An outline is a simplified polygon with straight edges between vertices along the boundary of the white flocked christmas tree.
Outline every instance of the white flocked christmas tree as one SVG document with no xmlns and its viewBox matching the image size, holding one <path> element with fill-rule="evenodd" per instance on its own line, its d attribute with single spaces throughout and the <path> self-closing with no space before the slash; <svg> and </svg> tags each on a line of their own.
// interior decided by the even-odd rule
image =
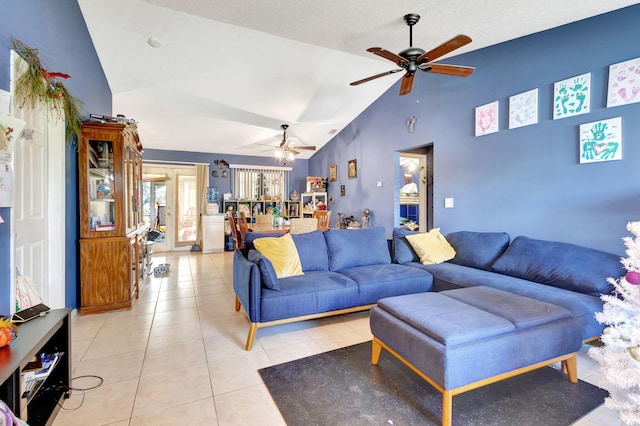
<svg viewBox="0 0 640 426">
<path fill-rule="evenodd" d="M 626 226 L 633 236 L 623 238 L 627 256 L 620 261 L 627 271 L 626 276 L 607 279 L 616 288 L 613 294 L 600 296 L 604 303 L 603 311 L 596 314 L 596 319 L 601 323 L 606 325 L 601 338 L 603 345 L 589 349 L 589 355 L 599 363 L 607 381 L 612 386 L 607 386 L 611 395 L 604 402 L 608 408 L 619 411 L 621 420 L 628 425 L 640 425 L 640 222 L 631 222 Z"/>
</svg>

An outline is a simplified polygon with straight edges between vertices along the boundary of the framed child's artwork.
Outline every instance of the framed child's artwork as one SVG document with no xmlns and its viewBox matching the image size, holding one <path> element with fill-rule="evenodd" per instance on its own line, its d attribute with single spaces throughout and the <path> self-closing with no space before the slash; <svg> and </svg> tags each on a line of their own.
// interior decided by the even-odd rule
<svg viewBox="0 0 640 426">
<path fill-rule="evenodd" d="M 590 77 L 590 72 L 554 83 L 554 101 L 553 118 L 554 120 L 591 112 L 590 111 L 590 94 L 591 90 Z"/>
<path fill-rule="evenodd" d="M 587 123 L 580 125 L 580 139 L 579 143 L 580 159 L 580 163 L 588 163 L 617 160 L 622 160 L 622 140 L 621 117 Z"/>
</svg>

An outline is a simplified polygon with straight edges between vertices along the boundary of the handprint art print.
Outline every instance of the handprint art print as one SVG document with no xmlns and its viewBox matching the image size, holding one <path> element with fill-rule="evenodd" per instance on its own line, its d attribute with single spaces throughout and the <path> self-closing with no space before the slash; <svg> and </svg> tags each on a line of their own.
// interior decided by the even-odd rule
<svg viewBox="0 0 640 426">
<path fill-rule="evenodd" d="M 611 119 L 598 121 L 580 125 L 580 163 L 588 163 L 617 160 L 622 160 L 622 142 L 621 117 Z"/>
<path fill-rule="evenodd" d="M 590 79 L 590 73 L 581 75 L 554 83 L 554 107 L 553 118 L 554 120 L 591 112 L 590 111 L 590 94 L 591 90 Z"/>
</svg>

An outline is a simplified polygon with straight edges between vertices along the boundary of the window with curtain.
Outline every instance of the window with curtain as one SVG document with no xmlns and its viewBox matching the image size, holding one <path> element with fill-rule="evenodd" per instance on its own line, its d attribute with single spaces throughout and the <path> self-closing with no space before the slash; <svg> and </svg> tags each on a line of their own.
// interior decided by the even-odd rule
<svg viewBox="0 0 640 426">
<path fill-rule="evenodd" d="M 260 199 L 266 196 L 273 198 L 280 197 L 284 199 L 288 198 L 288 183 L 291 167 L 244 166 L 244 165 L 230 165 L 232 189 L 234 198 L 245 199 Z"/>
</svg>

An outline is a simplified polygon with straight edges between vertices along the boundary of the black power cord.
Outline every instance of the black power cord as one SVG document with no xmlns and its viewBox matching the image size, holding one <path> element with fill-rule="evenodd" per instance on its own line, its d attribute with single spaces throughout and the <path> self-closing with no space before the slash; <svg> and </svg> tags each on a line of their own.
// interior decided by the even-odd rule
<svg viewBox="0 0 640 426">
<path fill-rule="evenodd" d="M 98 384 L 84 388 L 79 388 L 71 386 L 68 387 L 52 386 L 47 389 L 63 390 L 65 393 L 65 399 L 71 398 L 70 392 L 76 391 L 82 393 L 81 401 L 77 407 L 69 408 L 63 407 L 56 399 L 56 404 L 62 409 L 68 411 L 73 411 L 78 409 L 82 406 L 87 392 L 98 388 L 104 383 L 104 379 L 102 377 L 95 375 L 84 375 L 80 376 L 74 377 L 70 380 L 74 380 L 86 378 L 93 378 L 98 379 Z"/>
</svg>

